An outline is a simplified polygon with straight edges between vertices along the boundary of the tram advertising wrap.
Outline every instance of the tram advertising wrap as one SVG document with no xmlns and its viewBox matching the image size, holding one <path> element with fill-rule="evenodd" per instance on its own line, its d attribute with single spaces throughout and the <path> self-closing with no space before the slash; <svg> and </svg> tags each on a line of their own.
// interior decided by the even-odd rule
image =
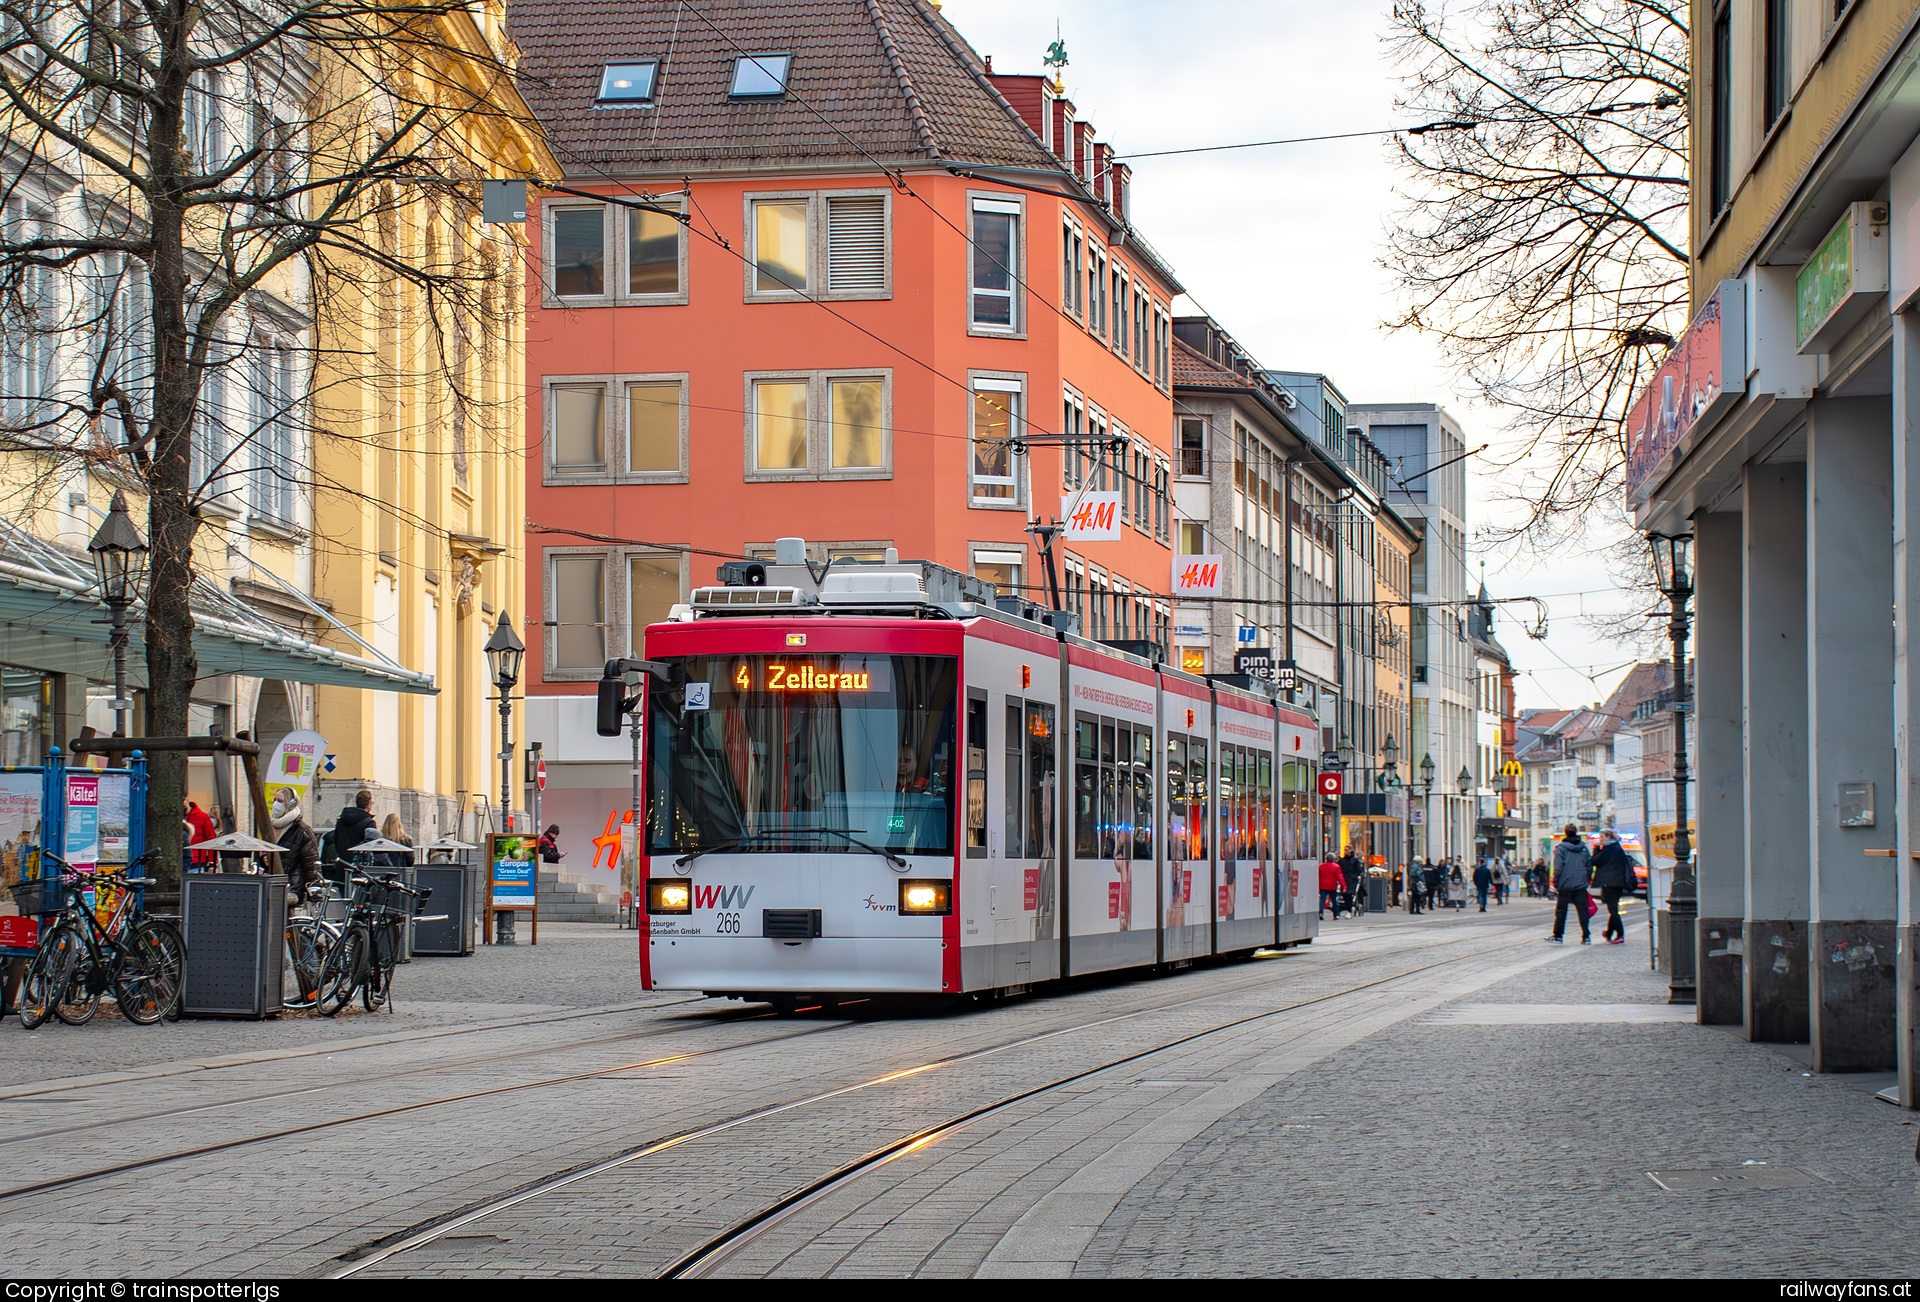
<svg viewBox="0 0 1920 1302">
<path fill-rule="evenodd" d="M 773 566 L 736 606 L 736 588 L 701 589 L 674 620 L 647 629 L 640 960 L 644 985 L 774 1001 L 879 993 L 955 994 L 1004 991 L 1094 971 L 1183 965 L 1200 957 L 1312 941 L 1316 914 L 1296 907 L 1298 883 L 1313 855 L 1310 790 L 1317 723 L 1267 693 L 1200 679 L 1055 629 L 1039 611 L 999 611 L 962 577 L 926 564 L 834 565 L 822 581 L 801 565 Z"/>
</svg>

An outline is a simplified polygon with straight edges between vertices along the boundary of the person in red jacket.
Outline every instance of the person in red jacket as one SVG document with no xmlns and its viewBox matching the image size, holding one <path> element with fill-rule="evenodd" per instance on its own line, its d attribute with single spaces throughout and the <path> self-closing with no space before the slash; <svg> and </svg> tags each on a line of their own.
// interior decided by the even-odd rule
<svg viewBox="0 0 1920 1302">
<path fill-rule="evenodd" d="M 1346 887 L 1342 864 L 1331 856 L 1319 865 L 1320 918 L 1324 920 L 1329 909 L 1337 911 L 1338 896 Z"/>
<path fill-rule="evenodd" d="M 183 803 L 183 819 L 185 826 L 186 844 L 192 844 L 212 839 L 220 834 L 213 818 L 193 801 L 189 800 Z M 218 865 L 218 855 L 212 851 L 196 851 L 191 854 L 192 867 L 197 870 L 204 870 Z"/>
</svg>

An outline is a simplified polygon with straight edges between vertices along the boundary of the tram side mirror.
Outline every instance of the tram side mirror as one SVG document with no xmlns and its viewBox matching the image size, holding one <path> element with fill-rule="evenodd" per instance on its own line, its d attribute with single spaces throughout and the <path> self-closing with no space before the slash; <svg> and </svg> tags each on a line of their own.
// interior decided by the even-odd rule
<svg viewBox="0 0 1920 1302">
<path fill-rule="evenodd" d="M 627 700 L 625 682 L 620 678 L 603 678 L 597 683 L 596 733 L 604 737 L 618 737 L 624 730 L 624 718 Z"/>
</svg>

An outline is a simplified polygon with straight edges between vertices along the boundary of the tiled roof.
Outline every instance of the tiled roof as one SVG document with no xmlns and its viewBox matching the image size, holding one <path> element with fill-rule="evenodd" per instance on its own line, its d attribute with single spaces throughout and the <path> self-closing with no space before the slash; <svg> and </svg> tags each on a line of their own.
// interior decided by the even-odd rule
<svg viewBox="0 0 1920 1302">
<path fill-rule="evenodd" d="M 544 127 L 556 157 L 572 179 L 643 170 L 769 167 L 797 163 L 844 162 L 870 166 L 868 154 L 889 165 L 921 161 L 1065 170 L 991 84 L 975 51 L 923 0 L 511 0 L 510 29 L 524 56 L 519 72 L 522 92 Z M 594 101 L 606 62 L 661 60 L 652 107 L 596 108 Z M 785 98 L 733 100 L 727 94 L 736 57 L 779 52 L 793 55 Z"/>
<path fill-rule="evenodd" d="M 1176 337 L 1173 342 L 1172 368 L 1173 382 L 1176 386 L 1187 385 L 1202 387 L 1227 387 L 1252 389 L 1256 387 L 1251 380 L 1228 368 L 1218 364 Z"/>
</svg>

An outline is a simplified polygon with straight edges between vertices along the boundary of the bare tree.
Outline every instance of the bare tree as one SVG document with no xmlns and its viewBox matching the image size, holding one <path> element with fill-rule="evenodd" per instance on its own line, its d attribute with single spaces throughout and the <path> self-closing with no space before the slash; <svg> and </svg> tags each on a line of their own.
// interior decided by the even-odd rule
<svg viewBox="0 0 1920 1302">
<path fill-rule="evenodd" d="M 1576 539 L 1598 518 L 1617 521 L 1622 515 L 1623 418 L 1685 323 L 1688 295 L 1688 0 L 1472 0 L 1450 8 L 1396 0 L 1390 21 L 1389 46 L 1405 72 L 1398 105 L 1410 115 L 1473 125 L 1399 136 L 1395 148 L 1408 176 L 1407 204 L 1390 232 L 1387 267 L 1400 281 L 1405 305 L 1390 325 L 1435 337 L 1472 392 L 1505 413 L 1521 439 L 1504 461 L 1520 512 L 1492 537 L 1544 546 Z"/>
<path fill-rule="evenodd" d="M 146 494 L 150 556 L 144 628 L 149 734 L 183 735 L 197 669 L 192 598 L 195 538 L 213 502 L 242 492 L 279 511 L 295 491 L 312 492 L 311 415 L 330 377 L 394 391 L 430 374 L 462 413 L 477 404 L 466 346 L 514 309 L 519 273 L 512 256 L 410 236 L 423 205 L 472 220 L 490 132 L 523 120 L 504 38 L 490 40 L 466 0 L 0 0 L 0 353 L 23 360 L 0 377 L 0 450 L 57 465 L 79 463 Z M 153 767 L 147 842 L 176 863 L 184 765 L 162 754 Z M 402 288 L 425 310 L 401 322 L 393 307 Z"/>
</svg>

